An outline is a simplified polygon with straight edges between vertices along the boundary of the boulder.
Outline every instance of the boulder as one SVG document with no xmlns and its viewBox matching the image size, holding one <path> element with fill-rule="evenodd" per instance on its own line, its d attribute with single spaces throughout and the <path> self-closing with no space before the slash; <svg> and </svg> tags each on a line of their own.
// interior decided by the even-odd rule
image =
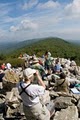
<svg viewBox="0 0 80 120">
<path fill-rule="evenodd" d="M 5 108 L 5 102 L 0 99 L 0 113 L 4 113 L 3 112 Z"/>
<path fill-rule="evenodd" d="M 68 97 L 57 97 L 54 102 L 55 102 L 55 108 L 58 109 L 64 109 L 68 107 L 68 106 L 72 106 L 73 104 L 71 101 L 72 98 Z"/>
<path fill-rule="evenodd" d="M 79 99 L 77 107 L 78 109 L 79 115 L 80 113 L 80 101 Z"/>
<path fill-rule="evenodd" d="M 3 88 L 7 90 L 5 91 L 9 91 L 14 87 L 16 87 L 16 83 L 19 81 L 19 77 L 14 71 L 6 70 L 5 73 L 5 75 L 3 79 Z"/>
<path fill-rule="evenodd" d="M 78 111 L 76 106 L 70 106 L 66 109 L 62 109 L 61 111 L 56 112 L 53 120 L 79 120 L 78 117 Z"/>
<path fill-rule="evenodd" d="M 50 100 L 49 91 L 46 90 L 44 95 L 42 95 L 40 96 L 40 100 L 42 104 L 46 104 L 49 103 Z"/>
<path fill-rule="evenodd" d="M 52 90 L 52 91 L 49 92 L 49 95 L 52 97 L 59 97 L 59 96 L 56 92 Z"/>
</svg>

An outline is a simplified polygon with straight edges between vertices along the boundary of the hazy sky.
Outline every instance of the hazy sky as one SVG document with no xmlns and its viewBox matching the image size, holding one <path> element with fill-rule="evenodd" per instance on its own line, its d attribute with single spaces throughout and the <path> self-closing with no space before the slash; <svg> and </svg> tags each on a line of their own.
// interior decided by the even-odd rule
<svg viewBox="0 0 80 120">
<path fill-rule="evenodd" d="M 80 40 L 80 0 L 0 0 L 0 41 L 6 41 L 4 40 L 13 41 L 21 41 L 29 39 L 37 38 L 50 37 L 59 37 L 65 39 Z"/>
</svg>

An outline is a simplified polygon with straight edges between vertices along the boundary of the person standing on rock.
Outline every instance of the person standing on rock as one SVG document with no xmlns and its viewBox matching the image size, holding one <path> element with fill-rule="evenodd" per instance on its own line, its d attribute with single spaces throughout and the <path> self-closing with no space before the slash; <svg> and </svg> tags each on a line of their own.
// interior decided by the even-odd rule
<svg viewBox="0 0 80 120">
<path fill-rule="evenodd" d="M 46 106 L 41 104 L 40 101 L 39 96 L 45 94 L 45 85 L 40 76 L 39 72 L 34 69 L 28 68 L 26 68 L 23 72 L 24 81 L 20 82 L 19 82 L 17 86 L 21 97 L 23 102 L 23 109 L 27 120 L 50 120 L 50 113 L 46 107 Z M 34 79 L 34 76 L 35 74 L 38 79 L 39 86 L 38 84 L 32 84 L 32 83 Z"/>
</svg>

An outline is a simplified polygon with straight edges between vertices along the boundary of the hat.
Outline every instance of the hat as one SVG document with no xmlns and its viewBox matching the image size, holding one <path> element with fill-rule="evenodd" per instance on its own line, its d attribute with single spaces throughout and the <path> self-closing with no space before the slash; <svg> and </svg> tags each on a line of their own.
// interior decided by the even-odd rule
<svg viewBox="0 0 80 120">
<path fill-rule="evenodd" d="M 36 70 L 35 69 L 27 68 L 23 71 L 23 76 L 28 78 L 32 77 L 35 72 L 36 74 Z"/>
<path fill-rule="evenodd" d="M 60 77 L 60 79 L 65 79 L 66 78 L 66 74 L 63 72 L 59 75 Z"/>
<path fill-rule="evenodd" d="M 49 51 L 48 54 L 49 58 L 51 55 L 51 53 Z"/>
<path fill-rule="evenodd" d="M 32 62 L 32 64 L 39 63 L 39 60 L 36 58 L 34 58 Z"/>
</svg>

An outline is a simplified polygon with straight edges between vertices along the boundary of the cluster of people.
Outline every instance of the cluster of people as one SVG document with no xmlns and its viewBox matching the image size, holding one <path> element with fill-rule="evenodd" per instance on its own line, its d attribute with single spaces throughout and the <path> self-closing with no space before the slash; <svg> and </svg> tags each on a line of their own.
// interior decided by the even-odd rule
<svg viewBox="0 0 80 120">
<path fill-rule="evenodd" d="M 49 89 L 50 85 L 50 81 L 54 83 L 53 91 L 59 91 L 69 93 L 69 87 L 72 87 L 70 86 L 74 84 L 72 83 L 80 83 L 80 81 L 75 77 L 78 76 L 79 78 L 79 71 L 77 66 L 75 62 L 76 61 L 71 61 L 68 59 L 64 59 L 64 61 L 58 57 L 59 58 L 54 58 L 52 57 L 50 52 L 48 51 L 47 50 L 42 58 L 37 58 L 36 55 L 30 56 L 25 54 L 24 59 L 25 57 L 24 69 L 22 71 L 22 77 L 20 79 L 19 83 L 17 85 L 18 90 L 23 102 L 23 109 L 27 120 L 50 120 L 50 118 L 53 114 L 49 111 L 45 105 L 41 103 L 40 98 L 41 95 L 45 95 L 46 88 L 47 89 Z M 8 63 L 6 67 L 5 68 L 3 64 L 1 67 L 1 69 L 6 69 L 7 66 L 7 69 L 11 69 L 11 65 L 9 64 Z M 46 79 L 49 83 L 47 87 L 44 82 Z"/>
<path fill-rule="evenodd" d="M 3 71 L 8 70 L 12 69 L 11 68 L 11 64 L 9 63 L 5 64 L 4 62 L 2 65 L 1 63 L 0 70 L 0 89 L 3 89 L 3 77 L 5 76 L 5 72 Z"/>
<path fill-rule="evenodd" d="M 20 93 L 23 103 L 23 109 L 27 120 L 50 120 L 50 116 L 52 116 L 52 115 L 45 105 L 46 104 L 42 104 L 40 100 L 40 96 L 44 95 L 46 90 L 46 87 L 43 80 L 42 81 L 42 77 L 45 73 L 45 68 L 42 61 L 39 59 L 34 55 L 30 58 L 26 60 L 28 61 L 25 61 L 25 69 L 23 71 L 23 80 L 17 84 L 18 89 L 19 91 L 19 95 Z M 35 81 L 35 77 L 37 80 L 36 84 L 34 84 L 36 80 Z"/>
<path fill-rule="evenodd" d="M 20 94 L 23 101 L 23 107 L 25 115 L 27 119 L 28 120 L 50 120 L 51 115 L 52 117 L 51 111 L 48 110 L 46 106 L 41 103 L 39 97 L 43 94 L 44 96 L 47 87 L 46 86 L 44 83 L 45 78 L 47 78 L 46 80 L 54 82 L 54 85 L 53 90 L 55 91 L 59 91 L 69 93 L 69 88 L 72 83 L 73 85 L 73 82 L 80 83 L 80 81 L 75 78 L 74 80 L 69 77 L 69 75 L 76 76 L 74 75 L 79 75 L 79 73 L 77 69 L 75 71 L 76 65 L 75 61 L 71 61 L 68 59 L 67 58 L 64 62 L 60 61 L 60 59 L 59 57 L 55 59 L 52 57 L 50 52 L 48 51 L 46 51 L 45 54 L 42 59 L 38 58 L 34 55 L 25 62 L 25 69 L 23 71 L 23 79 L 25 79 L 18 84 L 18 89 Z M 35 79 L 35 75 L 37 78 L 37 82 L 38 83 L 34 84 Z"/>
<path fill-rule="evenodd" d="M 12 86 L 10 85 L 11 86 L 6 85 L 10 83 L 11 84 L 11 82 L 15 84 L 17 84 L 15 83 L 19 81 L 19 75 L 17 73 L 17 68 L 16 71 L 14 67 L 12 67 L 11 63 L 7 63 L 5 64 L 3 63 L 0 68 L 0 90 L 2 91 L 7 90 L 11 90 L 12 88 Z"/>
<path fill-rule="evenodd" d="M 11 67 L 12 67 L 10 63 L 5 64 L 4 62 L 2 65 L 1 63 L 0 69 L 2 70 L 11 69 Z"/>
</svg>

